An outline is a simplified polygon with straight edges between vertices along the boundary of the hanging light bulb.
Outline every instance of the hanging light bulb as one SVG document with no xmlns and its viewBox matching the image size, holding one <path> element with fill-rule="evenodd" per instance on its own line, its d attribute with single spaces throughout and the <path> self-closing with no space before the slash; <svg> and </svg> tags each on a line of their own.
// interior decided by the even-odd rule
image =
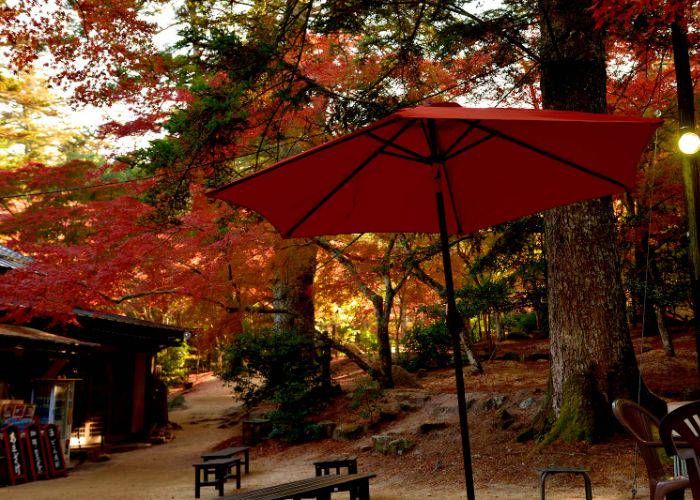
<svg viewBox="0 0 700 500">
<path fill-rule="evenodd" d="M 678 140 L 678 144 L 679 150 L 683 153 L 687 155 L 693 155 L 697 153 L 700 149 L 700 138 L 695 131 L 686 131 L 680 136 Z"/>
</svg>

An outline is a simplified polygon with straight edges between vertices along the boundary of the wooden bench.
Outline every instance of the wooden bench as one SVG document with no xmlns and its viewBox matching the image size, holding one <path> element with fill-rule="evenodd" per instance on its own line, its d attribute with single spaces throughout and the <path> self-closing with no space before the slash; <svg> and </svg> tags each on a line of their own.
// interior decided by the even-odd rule
<svg viewBox="0 0 700 500">
<path fill-rule="evenodd" d="M 235 455 L 242 454 L 243 458 L 244 470 L 245 474 L 249 474 L 249 447 L 245 446 L 243 447 L 235 447 L 227 448 L 220 450 L 209 452 L 201 455 L 202 460 L 205 462 L 210 460 L 214 460 L 224 458 L 230 458 Z"/>
<path fill-rule="evenodd" d="M 316 476 L 330 475 L 330 470 L 335 469 L 336 474 L 341 474 L 341 468 L 347 468 L 347 474 L 355 474 L 358 472 L 357 465 L 357 458 L 353 455 L 348 457 L 338 457 L 314 462 Z"/>
<path fill-rule="evenodd" d="M 214 486 L 219 491 L 219 496 L 223 496 L 224 483 L 229 479 L 236 478 L 236 488 L 240 490 L 241 484 L 241 470 L 240 468 L 241 460 L 237 458 L 228 458 L 223 458 L 213 459 L 193 465 L 195 469 L 195 498 L 200 498 L 200 491 L 202 486 Z M 212 473 L 214 477 L 213 482 L 209 478 Z M 235 466 L 236 472 L 231 472 Z"/>
<path fill-rule="evenodd" d="M 348 475 L 330 475 L 310 478 L 238 494 L 227 496 L 227 500 L 275 500 L 315 498 L 319 500 L 330 500 L 332 494 L 336 488 L 341 487 L 350 491 L 350 499 L 369 500 L 369 479 L 376 477 L 376 474 L 350 474 Z"/>
</svg>

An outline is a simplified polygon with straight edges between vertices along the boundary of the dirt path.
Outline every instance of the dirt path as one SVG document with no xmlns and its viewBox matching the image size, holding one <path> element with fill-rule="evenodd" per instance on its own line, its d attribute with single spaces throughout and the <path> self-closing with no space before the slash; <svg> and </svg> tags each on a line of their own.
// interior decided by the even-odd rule
<svg viewBox="0 0 700 500">
<path fill-rule="evenodd" d="M 207 376 L 200 379 L 192 391 L 185 395 L 185 407 L 171 412 L 171 419 L 183 426 L 171 443 L 112 455 L 111 461 L 103 463 L 84 463 L 66 478 L 30 483 L 0 490 L 0 499 L 66 500 L 159 499 L 193 499 L 193 474 L 191 464 L 198 460 L 201 452 L 230 437 L 234 433 L 232 429 L 219 429 L 218 425 L 225 416 L 240 407 L 231 399 L 231 392 L 217 379 Z M 268 446 L 251 451 L 251 475 L 244 476 L 243 485 L 247 490 L 307 477 L 313 475 L 312 461 L 334 454 L 349 452 L 358 454 L 360 471 L 377 473 L 378 477 L 371 482 L 372 498 L 377 500 L 462 499 L 464 495 L 460 487 L 453 481 L 445 481 L 438 472 L 429 477 L 416 473 L 410 462 L 421 459 L 420 455 L 415 453 L 392 461 L 380 455 L 358 453 L 357 444 L 326 440 L 293 447 L 283 447 L 276 451 Z M 527 484 L 503 484 L 496 478 L 489 480 L 487 484 L 477 484 L 479 499 L 538 499 L 537 480 L 534 476 Z M 570 499 L 582 498 L 582 488 L 572 484 L 553 485 L 549 498 Z M 630 493 L 594 485 L 594 494 L 597 499 L 615 499 L 630 498 Z M 203 488 L 202 499 L 217 499 L 214 488 Z M 236 492 L 231 482 L 226 485 L 227 495 Z M 347 499 L 347 493 L 339 494 L 333 497 Z M 447 468 L 457 468 L 460 464 L 446 464 Z"/>
</svg>

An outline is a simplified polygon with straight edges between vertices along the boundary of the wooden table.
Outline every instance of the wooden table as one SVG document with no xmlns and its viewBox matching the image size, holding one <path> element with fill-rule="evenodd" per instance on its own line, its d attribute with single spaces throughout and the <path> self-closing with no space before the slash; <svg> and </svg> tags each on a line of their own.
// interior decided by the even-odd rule
<svg viewBox="0 0 700 500">
<path fill-rule="evenodd" d="M 333 475 L 310 478 L 224 497 L 229 500 L 275 500 L 316 498 L 318 500 L 330 500 L 332 492 L 338 487 L 350 488 L 350 499 L 370 500 L 369 489 L 369 479 L 376 477 L 376 474 L 351 474 L 347 475 Z"/>
<path fill-rule="evenodd" d="M 335 469 L 336 474 L 341 474 L 341 468 L 347 468 L 347 474 L 355 474 L 358 472 L 357 465 L 357 456 L 349 456 L 347 457 L 336 457 L 314 462 L 316 476 L 330 475 L 330 470 Z"/>
<path fill-rule="evenodd" d="M 209 452 L 201 455 L 202 460 L 205 462 L 210 460 L 214 460 L 222 458 L 230 458 L 238 454 L 242 454 L 243 456 L 244 471 L 247 475 L 249 472 L 249 447 L 244 446 L 242 447 L 235 447 L 227 448 L 220 450 Z"/>
<path fill-rule="evenodd" d="M 229 479 L 235 478 L 237 490 L 241 488 L 241 471 L 240 467 L 241 461 L 237 458 L 217 458 L 198 464 L 193 464 L 195 471 L 195 498 L 200 498 L 200 491 L 202 486 L 213 486 L 218 490 L 219 496 L 223 496 L 224 483 Z M 214 481 L 209 479 L 210 474 L 214 474 Z M 231 472 L 235 466 L 236 472 Z"/>
</svg>

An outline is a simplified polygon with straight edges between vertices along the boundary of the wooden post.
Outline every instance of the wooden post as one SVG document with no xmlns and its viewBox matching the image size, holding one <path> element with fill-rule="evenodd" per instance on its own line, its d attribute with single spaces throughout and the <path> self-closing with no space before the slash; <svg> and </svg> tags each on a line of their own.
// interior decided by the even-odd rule
<svg viewBox="0 0 700 500">
<path fill-rule="evenodd" d="M 697 370 L 700 377 L 700 245 L 699 241 L 700 229 L 700 173 L 698 162 L 698 154 L 690 156 L 682 155 L 683 179 L 684 179 L 689 239 L 689 259 L 693 304 Z M 681 129 L 695 130 L 694 103 L 693 87 L 690 67 L 687 30 L 683 25 L 683 19 L 676 19 L 671 25 L 672 40 L 677 89 L 677 97 L 679 120 L 679 125 Z"/>
<path fill-rule="evenodd" d="M 146 353 L 142 352 L 138 352 L 134 354 L 134 370 L 133 379 L 131 433 L 135 434 L 144 432 L 145 422 L 144 414 L 145 410 L 146 381 L 147 361 Z"/>
</svg>

